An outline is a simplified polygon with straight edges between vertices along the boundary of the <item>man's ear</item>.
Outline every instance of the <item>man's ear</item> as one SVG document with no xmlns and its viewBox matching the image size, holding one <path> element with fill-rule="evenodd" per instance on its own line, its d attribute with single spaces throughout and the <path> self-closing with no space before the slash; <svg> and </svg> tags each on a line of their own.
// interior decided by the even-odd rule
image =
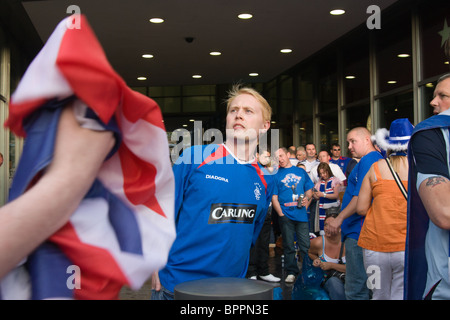
<svg viewBox="0 0 450 320">
<path fill-rule="evenodd" d="M 269 130 L 270 126 L 270 121 L 265 121 L 264 124 L 263 129 L 259 130 L 263 133 L 265 133 Z"/>
</svg>

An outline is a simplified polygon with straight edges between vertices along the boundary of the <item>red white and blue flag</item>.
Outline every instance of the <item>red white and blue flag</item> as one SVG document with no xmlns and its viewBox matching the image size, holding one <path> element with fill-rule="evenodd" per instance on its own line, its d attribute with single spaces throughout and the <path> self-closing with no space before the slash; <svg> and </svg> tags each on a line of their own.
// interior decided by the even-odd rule
<svg viewBox="0 0 450 320">
<path fill-rule="evenodd" d="M 115 131 L 119 142 L 116 150 L 104 163 L 93 186 L 67 224 L 28 257 L 26 265 L 31 281 L 32 299 L 61 298 L 90 299 L 116 299 L 123 285 L 138 290 L 154 271 L 161 269 L 166 263 L 168 254 L 175 237 L 174 212 L 174 181 L 169 154 L 169 147 L 160 109 L 154 100 L 130 89 L 110 65 L 100 44 L 84 16 L 74 15 L 63 20 L 57 27 L 40 52 L 30 65 L 11 99 L 9 117 L 5 125 L 18 136 L 26 137 L 22 156 L 14 178 L 10 194 L 10 201 L 22 193 L 51 160 L 60 111 L 68 100 L 75 99 L 82 102 L 106 129 Z M 74 286 L 69 285 L 73 269 L 79 271 L 79 283 Z M 79 19 L 79 28 L 73 28 L 72 19 Z"/>
</svg>

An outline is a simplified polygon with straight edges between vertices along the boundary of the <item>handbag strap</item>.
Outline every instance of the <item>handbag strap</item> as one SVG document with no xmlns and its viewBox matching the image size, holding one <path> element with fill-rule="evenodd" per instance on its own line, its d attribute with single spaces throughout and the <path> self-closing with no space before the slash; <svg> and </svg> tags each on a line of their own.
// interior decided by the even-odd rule
<svg viewBox="0 0 450 320">
<path fill-rule="evenodd" d="M 397 184 L 406 200 L 407 200 L 407 192 L 398 175 L 394 170 L 388 158 L 385 158 L 385 159 L 392 174 Z"/>
<path fill-rule="evenodd" d="M 339 262 L 337 263 L 342 264 L 343 264 L 342 257 L 343 252 L 344 244 L 342 241 L 341 244 L 339 256 Z"/>
</svg>

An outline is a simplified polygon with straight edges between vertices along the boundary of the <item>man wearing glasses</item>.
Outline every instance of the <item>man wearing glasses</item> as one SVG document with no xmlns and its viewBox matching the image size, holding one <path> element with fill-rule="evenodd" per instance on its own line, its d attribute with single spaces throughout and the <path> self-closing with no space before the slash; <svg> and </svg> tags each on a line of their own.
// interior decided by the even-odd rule
<svg viewBox="0 0 450 320">
<path fill-rule="evenodd" d="M 347 178 L 353 168 L 357 163 L 357 161 L 351 158 L 347 157 L 341 156 L 341 148 L 339 144 L 337 143 L 333 143 L 330 150 L 331 155 L 330 162 L 339 165 L 339 166 Z"/>
</svg>

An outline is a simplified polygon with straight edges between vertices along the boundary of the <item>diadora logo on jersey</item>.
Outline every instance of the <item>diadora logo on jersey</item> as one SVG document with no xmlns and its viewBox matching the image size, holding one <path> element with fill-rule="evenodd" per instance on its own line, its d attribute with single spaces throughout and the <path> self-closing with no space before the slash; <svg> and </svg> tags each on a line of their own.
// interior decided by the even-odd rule
<svg viewBox="0 0 450 320">
<path fill-rule="evenodd" d="M 206 174 L 205 178 L 207 179 L 211 179 L 220 181 L 227 182 L 228 184 L 228 179 L 226 178 L 214 175 L 212 175 Z"/>
<path fill-rule="evenodd" d="M 211 205 L 210 214 L 208 222 L 209 224 L 230 223 L 239 223 L 252 224 L 254 220 L 256 213 L 257 205 L 249 204 L 220 203 Z"/>
<path fill-rule="evenodd" d="M 288 174 L 280 181 L 286 186 L 286 187 L 291 188 L 292 185 L 296 185 L 301 181 L 302 177 L 300 176 L 298 176 L 292 173 Z"/>
</svg>

